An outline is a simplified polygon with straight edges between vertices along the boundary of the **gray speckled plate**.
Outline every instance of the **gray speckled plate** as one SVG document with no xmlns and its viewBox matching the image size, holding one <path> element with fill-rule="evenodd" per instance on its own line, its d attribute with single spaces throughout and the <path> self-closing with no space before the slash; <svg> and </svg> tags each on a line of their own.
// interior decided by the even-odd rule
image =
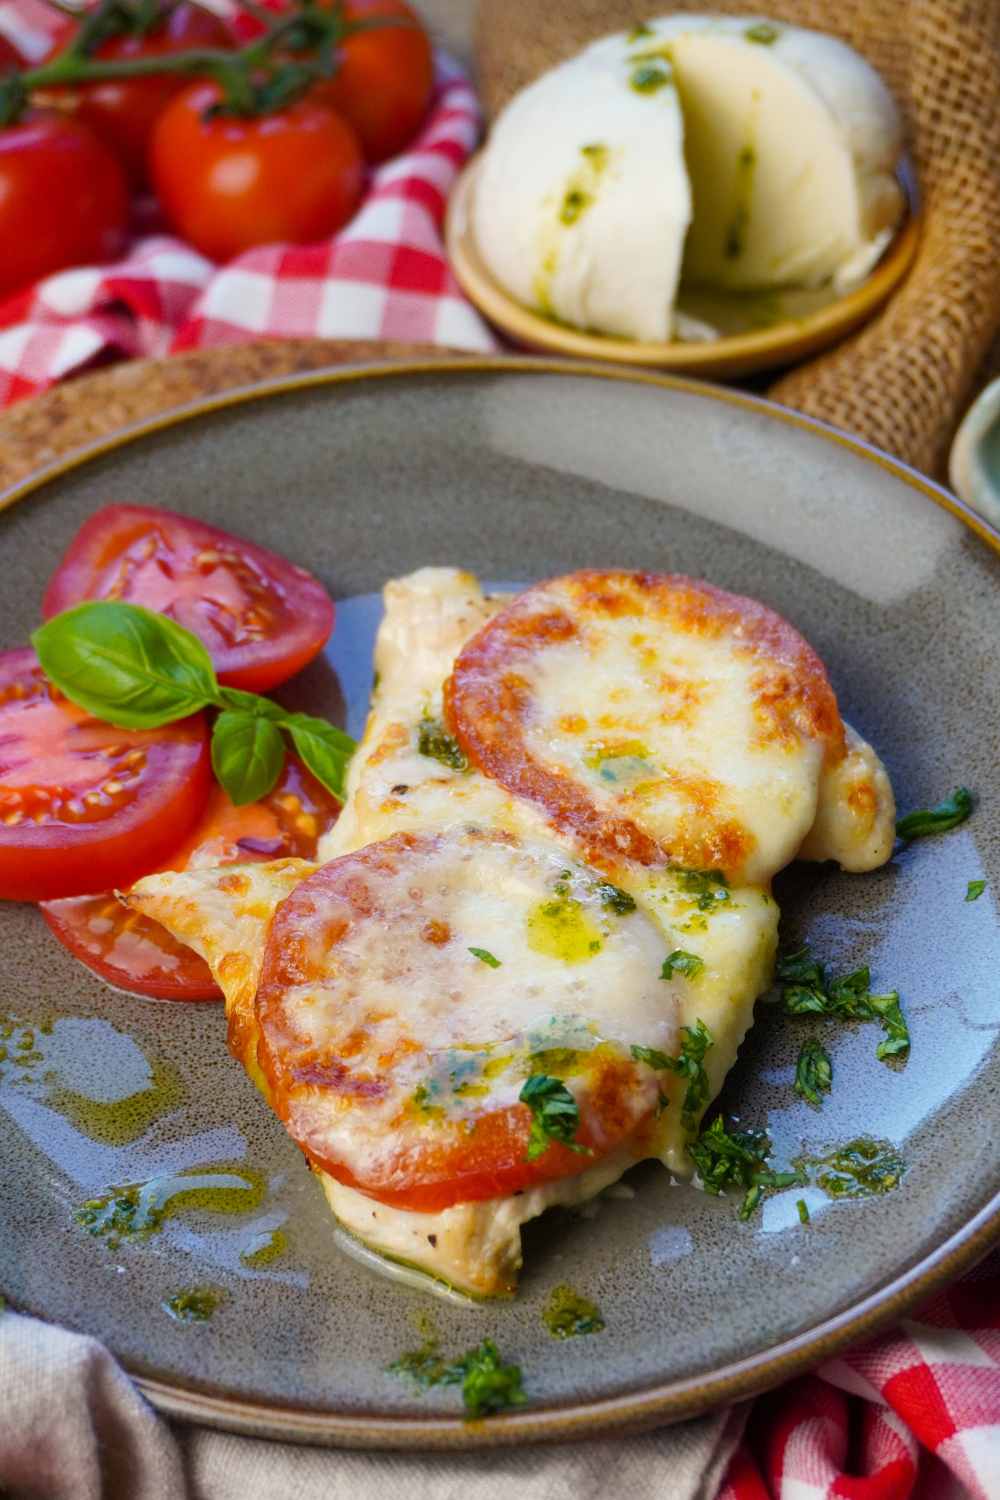
<svg viewBox="0 0 1000 1500">
<path fill-rule="evenodd" d="M 17 1020 L 0 1073 L 0 1285 L 17 1306 L 102 1337 L 165 1409 L 221 1425 L 333 1443 L 445 1446 L 563 1436 L 674 1418 L 767 1386 L 879 1325 L 982 1254 L 1000 1230 L 996 1065 L 1000 988 L 996 982 L 1000 681 L 996 626 L 1000 538 L 946 496 L 875 453 L 762 402 L 673 380 L 518 362 L 394 368 L 291 379 L 169 419 L 21 488 L 0 518 L 0 646 L 25 640 L 54 560 L 85 516 L 109 500 L 160 503 L 246 534 L 315 569 L 343 605 L 330 651 L 295 687 L 312 708 L 361 724 L 381 582 L 422 562 L 458 562 L 490 578 L 525 579 L 592 564 L 683 570 L 763 599 L 796 622 L 825 658 L 845 712 L 886 756 L 903 808 L 933 802 L 964 780 L 982 799 L 974 820 L 948 836 L 916 843 L 875 876 L 847 877 L 827 868 L 787 872 L 778 885 L 786 937 L 805 936 L 835 968 L 869 962 L 877 986 L 901 991 L 913 1034 L 912 1057 L 899 1069 L 875 1061 L 873 1028 L 828 1027 L 835 1090 L 819 1113 L 795 1097 L 791 1076 L 804 1026 L 765 1007 L 724 1093 L 728 1110 L 771 1131 L 779 1159 L 868 1132 L 899 1144 L 908 1166 L 899 1189 L 877 1200 L 832 1202 L 810 1188 L 811 1224 L 799 1225 L 793 1192 L 772 1196 L 754 1222 L 740 1223 L 732 1200 L 707 1198 L 648 1165 L 630 1174 L 633 1196 L 602 1201 L 592 1218 L 553 1216 L 528 1230 L 522 1294 L 513 1304 L 460 1308 L 384 1281 L 335 1250 L 327 1208 L 295 1149 L 224 1048 L 222 1009 L 145 1001 L 109 991 L 57 946 L 29 906 L 0 911 L 5 1007 Z M 187 1206 L 145 1243 L 110 1247 L 74 1222 L 74 1207 L 97 1192 L 173 1168 L 252 1166 L 259 1186 L 236 1215 Z M 418 1342 L 422 1314 L 456 1354 L 488 1333 L 522 1367 L 531 1405 L 472 1430 L 461 1423 L 454 1389 L 419 1395 L 385 1372 L 390 1360 Z M 600 1303 L 607 1330 L 566 1344 L 549 1338 L 539 1316 L 552 1286 L 565 1280 Z M 227 1294 L 210 1323 L 180 1326 L 160 1306 L 178 1288 L 209 1283 Z M 280 1225 L 288 1246 L 273 1262 L 248 1269 L 240 1258 Z M 982 900 L 964 902 L 968 880 L 989 881 Z"/>
</svg>

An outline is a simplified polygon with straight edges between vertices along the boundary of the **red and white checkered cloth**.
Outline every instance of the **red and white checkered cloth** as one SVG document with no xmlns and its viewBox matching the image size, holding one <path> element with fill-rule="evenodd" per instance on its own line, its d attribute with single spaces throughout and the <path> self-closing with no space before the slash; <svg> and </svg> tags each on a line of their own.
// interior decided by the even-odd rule
<svg viewBox="0 0 1000 1500">
<path fill-rule="evenodd" d="M 753 1404 L 743 1442 L 732 1462 L 718 1500 L 1000 1500 L 1000 1253 L 967 1278 L 936 1297 L 890 1333 L 854 1349 Z"/>
<path fill-rule="evenodd" d="M 444 256 L 440 230 L 448 191 L 477 138 L 481 118 L 469 83 L 451 63 L 441 59 L 436 99 L 426 126 L 407 152 L 375 172 L 360 211 L 340 235 L 317 246 L 262 248 L 219 268 L 177 240 L 158 232 L 137 238 L 129 254 L 115 265 L 63 271 L 0 307 L 0 406 L 41 390 L 101 358 L 145 356 L 269 336 L 313 336 L 429 342 L 476 350 L 496 347 L 490 332 L 458 290 Z M 1000 1256 L 974 1277 L 954 1287 L 895 1330 L 756 1402 L 718 1500 L 1000 1500 Z M 30 56 L 41 56 L 57 14 L 35 0 L 0 0 L 0 30 L 16 36 Z"/>
<path fill-rule="evenodd" d="M 327 241 L 307 246 L 272 245 L 251 251 L 219 267 L 179 240 L 161 232 L 138 235 L 124 259 L 109 265 L 73 269 L 52 275 L 0 305 L 0 407 L 45 389 L 66 376 L 109 357 L 163 356 L 172 352 L 267 337 L 319 337 L 430 343 L 473 351 L 497 348 L 493 335 L 458 289 L 445 257 L 441 232 L 445 203 L 454 179 L 476 143 L 480 126 L 478 102 L 465 76 L 446 58 L 439 56 L 437 92 L 427 122 L 406 152 L 374 171 L 361 207 L 343 231 Z M 61 18 L 34 0 L 2 0 L 0 26 L 36 56 L 44 47 L 45 32 Z"/>
</svg>

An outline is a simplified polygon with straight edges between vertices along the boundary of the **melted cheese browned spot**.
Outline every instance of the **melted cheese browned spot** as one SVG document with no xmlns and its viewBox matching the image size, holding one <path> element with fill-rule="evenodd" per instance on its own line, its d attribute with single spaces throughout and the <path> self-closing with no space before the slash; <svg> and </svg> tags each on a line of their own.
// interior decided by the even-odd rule
<svg viewBox="0 0 1000 1500">
<path fill-rule="evenodd" d="M 445 690 L 449 718 L 463 748 L 479 767 L 511 793 L 536 805 L 595 862 L 721 868 L 733 882 L 764 883 L 793 856 L 815 819 L 820 769 L 844 755 L 844 735 L 834 696 L 820 660 L 793 627 L 762 605 L 681 576 L 585 571 L 538 585 L 518 596 L 461 651 Z"/>
</svg>

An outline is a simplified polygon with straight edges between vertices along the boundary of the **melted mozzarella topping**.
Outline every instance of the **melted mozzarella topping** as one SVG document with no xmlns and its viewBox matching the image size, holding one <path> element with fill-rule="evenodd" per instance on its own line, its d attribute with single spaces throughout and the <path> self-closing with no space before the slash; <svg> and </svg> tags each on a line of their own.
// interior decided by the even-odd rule
<svg viewBox="0 0 1000 1500">
<path fill-rule="evenodd" d="M 475 580 L 455 569 L 426 569 L 386 587 L 386 615 L 376 643 L 377 690 L 365 734 L 351 768 L 345 812 L 321 844 L 321 859 L 336 859 L 403 831 L 442 837 L 443 862 L 425 861 L 406 888 L 436 907 L 421 923 L 400 921 L 403 892 L 386 891 L 393 945 L 378 940 L 377 925 L 359 929 L 343 954 L 349 983 L 315 995 L 337 1030 L 356 1024 L 375 1001 L 393 1017 L 393 1035 L 417 1042 L 421 1061 L 405 1088 L 420 1088 L 453 1046 L 530 1039 L 555 1020 L 567 1036 L 580 1018 L 590 1043 L 606 1037 L 623 1050 L 638 1042 L 676 1056 L 687 1028 L 705 1024 L 715 1039 L 704 1060 L 711 1096 L 718 1091 L 752 1019 L 753 1000 L 770 983 L 776 940 L 778 910 L 765 887 L 694 878 L 684 871 L 623 866 L 614 879 L 638 904 L 634 914 L 611 916 L 596 887 L 603 878 L 580 861 L 573 839 L 550 826 L 543 812 L 470 767 L 442 735 L 442 688 L 462 647 L 507 601 L 485 601 Z M 520 1260 L 520 1225 L 551 1204 L 582 1201 L 612 1182 L 636 1158 L 638 1142 L 629 1142 L 592 1167 L 518 1194 L 421 1213 L 387 1204 L 320 1172 L 330 1205 L 347 1228 L 370 1246 L 479 1295 L 511 1290 Z M 227 998 L 232 1047 L 267 1094 L 271 1089 L 256 1063 L 260 1033 L 253 1003 L 270 923 L 278 904 L 316 868 L 297 861 L 149 876 L 125 898 L 206 958 Z M 844 761 L 817 775 L 819 812 L 807 844 L 809 858 L 875 859 L 884 805 L 874 818 L 844 811 L 860 784 L 892 803 L 887 779 L 871 749 L 852 736 Z M 655 1086 L 668 1101 L 654 1132 L 645 1134 L 640 1148 L 685 1175 L 684 1079 L 639 1068 L 642 1091 Z M 379 1131 L 343 1113 L 337 1143 L 361 1167 L 381 1150 Z M 701 962 L 693 975 L 658 978 L 664 955 L 679 950 Z M 579 908 L 567 928 L 538 915 L 541 907 L 567 898 Z M 508 1103 L 525 1075 L 499 1071 L 496 1099 Z M 448 925 L 448 943 L 429 942 L 419 934 L 428 920 Z M 305 991 L 288 986 L 289 1010 L 306 1025 Z M 501 961 L 498 970 L 467 951 L 477 946 Z M 461 1111 L 460 1099 L 444 1098 L 438 1108 Z M 580 1079 L 566 1082 L 585 1101 Z M 469 828 L 480 830 L 472 854 Z M 644 713 L 637 693 L 630 708 Z M 418 1121 L 417 1141 L 430 1121 Z"/>
</svg>

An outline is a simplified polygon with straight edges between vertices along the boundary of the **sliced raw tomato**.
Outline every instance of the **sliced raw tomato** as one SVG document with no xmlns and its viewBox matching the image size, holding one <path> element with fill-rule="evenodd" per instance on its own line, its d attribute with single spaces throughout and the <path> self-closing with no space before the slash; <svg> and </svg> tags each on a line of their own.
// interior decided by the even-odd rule
<svg viewBox="0 0 1000 1500">
<path fill-rule="evenodd" d="M 659 1098 L 655 1074 L 631 1059 L 630 1044 L 673 1050 L 677 1032 L 676 997 L 660 977 L 667 947 L 660 931 L 642 912 L 609 909 L 596 873 L 573 866 L 560 849 L 465 827 L 440 833 L 400 834 L 332 861 L 302 882 L 279 905 L 269 926 L 256 1002 L 260 1035 L 256 1051 L 273 1106 L 309 1159 L 336 1179 L 386 1203 L 423 1212 L 504 1195 L 585 1171 L 612 1152 L 645 1141 Z M 553 1131 L 531 1146 L 532 1111 L 519 1097 L 527 1079 L 539 1074 L 573 1094 L 568 1131 Z"/>
<path fill-rule="evenodd" d="M 0 654 L 0 898 L 33 901 L 79 894 L 100 886 L 128 885 L 161 864 L 187 835 L 205 807 L 211 782 L 208 727 L 201 714 L 152 731 L 125 730 L 97 721 L 62 697 L 46 680 L 33 650 L 26 648 Z"/>
<path fill-rule="evenodd" d="M 152 919 L 124 907 L 111 892 L 42 903 L 42 915 L 61 942 L 100 977 L 121 988 L 154 998 L 195 1001 L 223 998 L 204 961 Z M 214 786 L 202 818 L 184 844 L 162 868 L 173 870 L 291 857 L 314 859 L 318 842 L 338 818 L 339 803 L 294 757 L 288 757 L 282 774 L 272 792 L 258 803 L 236 808 L 219 785 Z"/>
<path fill-rule="evenodd" d="M 167 615 L 199 636 L 208 649 L 221 683 L 249 691 L 265 692 L 294 675 L 319 652 L 333 629 L 334 607 L 322 584 L 311 574 L 271 552 L 200 521 L 163 510 L 127 505 L 111 505 L 95 513 L 78 532 L 50 583 L 42 603 L 46 619 L 85 599 L 121 599 Z"/>
</svg>

